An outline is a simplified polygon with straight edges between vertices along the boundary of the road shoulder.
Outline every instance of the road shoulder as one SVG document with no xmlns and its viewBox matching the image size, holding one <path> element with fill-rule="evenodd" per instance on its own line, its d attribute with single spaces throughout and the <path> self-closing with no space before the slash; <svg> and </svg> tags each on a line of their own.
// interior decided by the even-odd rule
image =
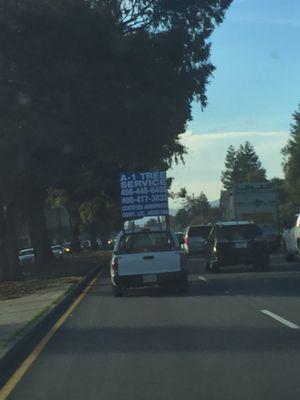
<svg viewBox="0 0 300 400">
<path fill-rule="evenodd" d="M 2 347 L 0 347 L 0 388 L 48 330 L 59 318 L 80 294 L 94 277 L 107 265 L 103 264 L 92 268 L 86 275 L 72 284 L 66 284 L 59 289 L 45 291 L 40 294 L 40 307 L 34 306 L 33 303 L 31 312 L 27 310 L 27 316 L 31 315 L 31 319 L 26 321 L 26 316 L 24 311 L 23 315 L 21 308 L 26 309 L 26 304 L 22 303 L 22 298 L 16 300 L 18 304 L 19 311 L 15 308 L 15 314 L 12 313 L 10 320 L 6 327 L 2 326 Z M 36 300 L 37 295 L 33 295 L 27 301 Z M 0 334 L 1 332 L 1 315 L 0 317 Z M 8 322 L 8 316 L 4 319 Z M 7 308 L 10 305 L 6 304 Z"/>
</svg>

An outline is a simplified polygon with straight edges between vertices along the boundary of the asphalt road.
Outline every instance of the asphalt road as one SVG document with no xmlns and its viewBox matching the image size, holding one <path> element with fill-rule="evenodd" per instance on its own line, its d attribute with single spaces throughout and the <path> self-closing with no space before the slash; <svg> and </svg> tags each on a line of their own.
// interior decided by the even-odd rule
<svg viewBox="0 0 300 400">
<path fill-rule="evenodd" d="M 133 290 L 128 292 L 124 298 L 112 298 L 108 276 L 99 278 L 96 284 L 55 335 L 10 395 L 9 400 L 61 400 L 65 399 L 134 400 L 236 400 L 276 400 L 300 398 L 300 328 L 300 274 L 300 264 L 294 263 L 286 265 L 281 255 L 275 255 L 272 260 L 272 271 L 263 273 L 253 272 L 248 268 L 231 269 L 221 274 L 209 274 L 204 272 L 204 265 L 201 259 L 190 260 L 190 286 L 187 294 L 163 293 L 160 289 Z"/>
</svg>

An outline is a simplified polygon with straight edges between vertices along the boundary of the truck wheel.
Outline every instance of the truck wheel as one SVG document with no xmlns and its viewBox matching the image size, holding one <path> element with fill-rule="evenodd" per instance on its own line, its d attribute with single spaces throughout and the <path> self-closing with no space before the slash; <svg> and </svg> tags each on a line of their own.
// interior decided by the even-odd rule
<svg viewBox="0 0 300 400">
<path fill-rule="evenodd" d="M 122 297 L 125 291 L 125 288 L 122 286 L 118 285 L 114 286 L 113 284 L 112 288 L 114 297 Z"/>
</svg>

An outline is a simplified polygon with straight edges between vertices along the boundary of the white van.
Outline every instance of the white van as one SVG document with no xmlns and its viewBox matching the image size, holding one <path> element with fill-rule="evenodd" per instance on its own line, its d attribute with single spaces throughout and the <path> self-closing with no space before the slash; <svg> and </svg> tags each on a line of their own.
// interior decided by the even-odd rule
<svg viewBox="0 0 300 400">
<path fill-rule="evenodd" d="M 148 228 L 140 229 L 131 230 L 121 231 L 116 239 L 111 262 L 111 277 L 113 292 L 115 297 L 122 296 L 127 287 L 155 286 L 154 285 L 164 286 L 173 282 L 177 289 L 183 292 L 187 290 L 187 263 L 185 254 L 181 249 L 175 234 L 171 231 L 153 230 Z"/>
</svg>

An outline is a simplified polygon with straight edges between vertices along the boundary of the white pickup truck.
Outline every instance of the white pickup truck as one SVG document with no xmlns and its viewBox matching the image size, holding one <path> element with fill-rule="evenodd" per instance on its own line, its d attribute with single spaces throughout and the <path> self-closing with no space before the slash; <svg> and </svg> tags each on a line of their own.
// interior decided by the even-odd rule
<svg viewBox="0 0 300 400">
<path fill-rule="evenodd" d="M 283 236 L 283 246 L 286 253 L 286 260 L 289 261 L 293 261 L 294 257 L 300 254 L 300 214 L 295 215 L 295 223 L 293 227 L 284 231 Z"/>
<path fill-rule="evenodd" d="M 187 290 L 187 260 L 173 231 L 152 230 L 146 227 L 146 229 L 121 231 L 116 239 L 111 262 L 111 277 L 113 293 L 115 297 L 119 297 L 123 295 L 126 289 L 130 287 L 138 287 L 159 285 L 163 287 L 172 284 L 180 291 L 183 292 Z"/>
</svg>

